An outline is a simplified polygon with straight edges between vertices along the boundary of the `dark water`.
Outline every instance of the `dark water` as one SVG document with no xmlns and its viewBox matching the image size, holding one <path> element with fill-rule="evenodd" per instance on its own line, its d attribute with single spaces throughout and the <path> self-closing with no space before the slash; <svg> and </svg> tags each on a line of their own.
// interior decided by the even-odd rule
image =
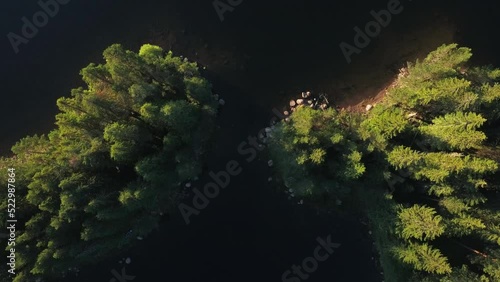
<svg viewBox="0 0 500 282">
<path fill-rule="evenodd" d="M 355 217 L 341 217 L 331 214 L 317 214 L 315 210 L 293 204 L 277 193 L 266 179 L 272 174 L 263 155 L 256 161 L 247 163 L 237 151 L 238 145 L 267 125 L 272 115 L 272 109 L 289 99 L 290 95 L 307 88 L 327 92 L 332 86 L 333 79 L 341 80 L 347 66 L 338 45 L 342 41 L 352 42 L 354 25 L 364 25 L 370 18 L 368 11 L 384 7 L 388 1 L 273 1 L 245 1 L 231 13 L 226 13 L 224 23 L 220 21 L 210 1 L 152 1 L 73 1 L 68 4 L 27 44 L 20 46 L 20 54 L 14 55 L 6 37 L 1 44 L 2 101 L 0 108 L 0 154 L 6 154 L 13 142 L 26 135 L 46 132 L 53 127 L 56 99 L 69 93 L 69 89 L 82 85 L 77 72 L 91 61 L 99 61 L 103 48 L 115 42 L 135 50 L 143 43 L 151 42 L 208 65 L 207 75 L 212 79 L 215 89 L 228 102 L 220 114 L 220 127 L 216 137 L 214 150 L 209 155 L 208 170 L 221 171 L 229 160 L 237 160 L 241 165 L 244 173 L 231 179 L 230 185 L 198 216 L 193 216 L 191 224 L 187 226 L 178 213 L 162 224 L 160 230 L 138 244 L 136 248 L 101 264 L 82 269 L 80 276 L 66 281 L 110 281 L 112 268 L 121 271 L 120 258 L 130 256 L 133 262 L 126 266 L 126 272 L 137 277 L 133 281 L 223 282 L 228 281 L 280 281 L 283 272 L 311 255 L 317 245 L 316 238 L 332 234 L 332 240 L 342 246 L 310 276 L 309 281 L 383 281 L 372 259 L 372 244 L 366 231 Z M 389 28 L 394 32 L 403 34 L 409 30 L 435 24 L 430 18 L 436 11 L 458 21 L 456 40 L 474 49 L 476 63 L 500 64 L 496 14 L 498 10 L 492 2 L 417 1 L 413 0 L 400 17 L 395 17 Z M 39 9 L 36 1 L 8 2 L 2 8 L 2 33 L 19 32 L 22 16 L 30 16 Z M 374 41 L 362 54 L 367 59 L 380 42 Z M 209 179 L 204 174 L 198 187 Z"/>
</svg>

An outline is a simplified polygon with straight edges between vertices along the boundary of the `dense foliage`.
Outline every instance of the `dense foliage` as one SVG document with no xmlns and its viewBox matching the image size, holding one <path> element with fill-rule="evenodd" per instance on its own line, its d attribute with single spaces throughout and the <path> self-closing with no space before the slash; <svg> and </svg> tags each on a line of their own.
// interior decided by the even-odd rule
<svg viewBox="0 0 500 282">
<path fill-rule="evenodd" d="M 119 45 L 113 45 L 104 51 L 105 64 L 91 64 L 80 72 L 87 87 L 72 90 L 71 97 L 58 99 L 57 104 L 60 112 L 56 117 L 57 128 L 47 135 L 27 137 L 18 142 L 12 149 L 14 157 L 0 159 L 0 171 L 5 172 L 9 168 L 15 168 L 16 180 L 17 218 L 25 226 L 19 225 L 16 249 L 17 265 L 15 282 L 35 281 L 37 277 L 57 277 L 67 274 L 74 267 L 97 261 L 115 251 L 127 247 L 139 236 L 145 236 L 156 227 L 161 214 L 168 212 L 179 198 L 179 187 L 182 182 L 196 177 L 201 171 L 201 157 L 211 132 L 218 104 L 211 92 L 211 85 L 200 75 L 196 64 L 164 52 L 159 46 L 143 45 L 138 54 L 124 49 Z M 0 182 L 7 183 L 7 173 L 0 173 Z M 2 209 L 6 208 L 7 199 L 1 199 Z"/>
<path fill-rule="evenodd" d="M 355 131 L 350 130 L 354 121 L 346 112 L 340 113 L 331 108 L 323 111 L 318 111 L 307 106 L 301 105 L 296 110 L 287 123 L 283 123 L 273 131 L 271 141 L 271 154 L 278 166 L 285 186 L 293 193 L 299 197 L 319 200 L 326 197 L 330 200 L 339 200 L 350 191 L 349 183 L 363 174 L 365 167 L 361 161 L 362 155 L 356 143 L 359 139 Z"/>
<path fill-rule="evenodd" d="M 360 118 L 359 114 L 329 111 L 300 110 L 293 112 L 290 124 L 284 121 L 277 127 L 270 150 L 277 157 L 286 151 L 286 160 L 277 162 L 279 173 L 287 178 L 291 171 L 300 173 L 301 183 L 311 183 L 307 191 L 311 194 L 328 192 L 334 195 L 339 187 L 334 183 L 343 182 L 343 186 L 354 186 L 355 181 L 365 183 L 365 187 L 355 193 L 364 205 L 372 227 L 387 281 L 406 281 L 411 278 L 417 281 L 500 281 L 500 201 L 497 195 L 499 184 L 500 138 L 498 134 L 500 103 L 500 70 L 489 66 L 472 68 L 466 64 L 471 57 L 471 50 L 452 44 L 442 46 L 428 55 L 424 60 L 409 65 L 401 71 L 399 77 L 383 99 L 372 111 Z M 317 184 L 325 178 L 332 181 L 321 186 Z M 302 124 L 309 125 L 304 132 Z"/>
</svg>

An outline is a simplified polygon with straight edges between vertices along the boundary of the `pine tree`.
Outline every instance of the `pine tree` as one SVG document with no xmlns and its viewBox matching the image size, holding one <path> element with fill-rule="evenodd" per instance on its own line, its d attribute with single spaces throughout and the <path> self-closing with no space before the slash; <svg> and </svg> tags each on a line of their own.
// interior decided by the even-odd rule
<svg viewBox="0 0 500 282">
<path fill-rule="evenodd" d="M 80 72 L 87 87 L 72 90 L 71 97 L 60 98 L 57 102 L 60 112 L 56 117 L 57 128 L 45 136 L 35 136 L 22 139 L 11 149 L 16 157 L 0 159 L 0 169 L 15 167 L 20 170 L 17 196 L 25 200 L 18 211 L 25 216 L 26 227 L 19 230 L 18 245 L 19 273 L 14 282 L 34 281 L 38 278 L 52 279 L 66 274 L 78 266 L 104 259 L 114 252 L 130 246 L 136 236 L 145 236 L 157 227 L 160 212 L 167 212 L 175 207 L 181 182 L 195 177 L 201 170 L 200 155 L 210 132 L 217 109 L 217 102 L 212 95 L 210 83 L 200 76 L 196 64 L 178 58 L 156 46 L 144 45 L 138 54 L 124 49 L 119 45 L 113 45 L 104 51 L 105 64 L 91 64 Z"/>
<path fill-rule="evenodd" d="M 444 274 L 451 273 L 452 269 L 449 263 L 447 258 L 438 250 L 434 248 L 426 243 L 409 243 L 409 245 L 404 247 L 398 247 L 394 248 L 394 253 L 404 262 L 412 265 L 417 270 L 422 270 L 431 273 L 440 274 Z"/>
<path fill-rule="evenodd" d="M 440 117 L 434 119 L 431 125 L 422 126 L 418 128 L 426 137 L 429 143 L 430 141 L 432 147 L 442 150 L 452 150 L 457 149 L 462 151 L 466 149 L 474 148 L 478 148 L 486 138 L 486 136 L 483 132 L 476 130 L 483 125 L 486 119 L 475 113 L 470 113 L 456 112 Z"/>
<path fill-rule="evenodd" d="M 398 214 L 399 219 L 397 227 L 398 229 L 398 233 L 403 239 L 408 240 L 412 238 L 422 241 L 433 240 L 441 235 L 445 232 L 445 228 L 442 222 L 443 218 L 437 214 L 436 210 L 425 206 L 415 205 L 410 208 L 401 208 Z"/>
</svg>

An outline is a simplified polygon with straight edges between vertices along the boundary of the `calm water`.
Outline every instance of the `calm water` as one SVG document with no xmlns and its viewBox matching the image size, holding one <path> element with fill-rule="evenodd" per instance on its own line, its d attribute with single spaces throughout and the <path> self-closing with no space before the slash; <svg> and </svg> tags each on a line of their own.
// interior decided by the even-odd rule
<svg viewBox="0 0 500 282">
<path fill-rule="evenodd" d="M 100 60 L 102 49 L 113 43 L 120 43 L 135 51 L 142 43 L 151 42 L 208 65 L 207 75 L 213 80 L 215 89 L 228 102 L 220 114 L 220 127 L 207 166 L 209 170 L 220 171 L 229 160 L 238 160 L 245 172 L 231 180 L 231 184 L 198 216 L 194 216 L 187 227 L 179 214 L 173 214 L 170 220 L 162 223 L 160 230 L 138 244 L 136 248 L 97 266 L 85 267 L 77 279 L 73 278 L 66 281 L 110 281 L 112 269 L 121 270 L 120 257 L 132 257 L 132 263 L 126 266 L 126 272 L 137 277 L 132 281 L 220 282 L 231 281 L 280 281 L 283 272 L 312 254 L 318 236 L 325 237 L 330 234 L 341 246 L 307 281 L 382 281 L 381 276 L 372 259 L 371 242 L 366 231 L 356 218 L 343 218 L 330 214 L 318 214 L 308 207 L 292 205 L 266 181 L 271 174 L 264 156 L 249 164 L 237 152 L 238 145 L 267 124 L 272 115 L 272 109 L 287 100 L 293 94 L 304 89 L 327 91 L 337 99 L 349 99 L 329 91 L 334 88 L 333 80 L 341 81 L 348 67 L 338 47 L 341 41 L 352 42 L 354 25 L 364 25 L 370 18 L 368 11 L 385 7 L 387 1 L 353 1 L 336 3 L 312 1 L 245 1 L 231 13 L 225 13 L 225 22 L 220 22 L 210 1 L 72 1 L 68 4 L 26 45 L 21 45 L 19 54 L 14 56 L 6 38 L 2 42 L 2 101 L 0 105 L 0 153 L 5 155 L 14 141 L 26 135 L 46 132 L 53 127 L 56 98 L 69 93 L 69 89 L 82 85 L 77 72 L 90 62 Z M 390 28 L 391 32 L 402 35 L 410 30 L 433 25 L 432 19 L 436 12 L 456 20 L 456 40 L 473 48 L 478 63 L 490 62 L 500 66 L 499 48 L 493 27 L 498 25 L 493 4 L 455 4 L 446 7 L 445 1 L 413 1 L 400 16 L 394 18 Z M 39 9 L 36 1 L 8 2 L 2 9 L 2 32 L 19 31 L 21 16 L 30 16 Z M 382 44 L 383 38 L 368 47 L 359 58 L 369 59 L 371 52 Z M 201 185 L 208 180 L 205 174 L 200 180 Z"/>
</svg>

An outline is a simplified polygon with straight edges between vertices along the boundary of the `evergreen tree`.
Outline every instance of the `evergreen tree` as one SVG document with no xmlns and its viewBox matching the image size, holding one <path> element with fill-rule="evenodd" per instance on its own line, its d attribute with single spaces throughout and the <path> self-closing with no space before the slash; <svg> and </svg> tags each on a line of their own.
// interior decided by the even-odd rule
<svg viewBox="0 0 500 282">
<path fill-rule="evenodd" d="M 318 110 L 301 106 L 292 114 L 289 122 L 282 122 L 273 130 L 269 145 L 271 155 L 276 161 L 279 172 L 284 181 L 285 186 L 301 197 L 318 198 L 325 196 L 338 199 L 349 192 L 349 182 L 357 179 L 365 172 L 365 167 L 361 160 L 363 154 L 357 149 L 356 141 L 360 138 L 350 129 L 355 121 L 345 112 L 338 113 L 334 109 Z"/>
<path fill-rule="evenodd" d="M 196 64 L 164 52 L 159 46 L 143 45 L 138 54 L 124 49 L 119 45 L 113 45 L 104 51 L 105 64 L 91 64 L 80 72 L 87 87 L 72 90 L 71 97 L 60 98 L 57 102 L 60 112 L 56 117 L 57 128 L 45 136 L 35 136 L 22 139 L 11 149 L 16 157 L 0 159 L 0 170 L 5 171 L 9 166 L 19 170 L 16 195 L 21 201 L 18 213 L 24 217 L 25 226 L 19 230 L 17 252 L 18 258 L 16 282 L 33 281 L 41 277 L 50 279 L 66 275 L 78 266 L 97 261 L 131 245 L 136 236 L 145 236 L 157 227 L 160 213 L 169 212 L 177 201 L 180 182 L 194 178 L 201 170 L 201 153 L 209 137 L 217 109 L 217 102 L 212 95 L 210 83 L 200 76 Z M 2 173 L 0 180 L 6 182 Z"/>
<path fill-rule="evenodd" d="M 363 115 L 344 111 L 336 116 L 328 112 L 299 109 L 292 114 L 289 123 L 283 122 L 279 125 L 270 145 L 271 154 L 277 159 L 277 169 L 287 183 L 298 183 L 295 179 L 308 179 L 299 183 L 308 189 L 309 196 L 331 194 L 336 189 L 322 190 L 323 179 L 331 179 L 340 184 L 328 187 L 355 186 L 360 180 L 366 186 L 358 191 L 373 226 L 375 242 L 381 253 L 381 262 L 392 281 L 402 281 L 405 265 L 411 267 L 415 281 L 469 281 L 495 281 L 499 279 L 496 247 L 500 244 L 499 201 L 493 192 L 498 189 L 500 152 L 498 131 L 500 112 L 500 70 L 492 67 L 469 67 L 468 62 L 472 55 L 470 49 L 451 44 L 441 46 L 422 60 L 408 65 L 373 110 Z M 447 259 L 454 254 L 443 244 L 444 238 L 471 253 L 471 262 L 476 262 L 480 269 L 454 265 L 454 261 L 463 261 L 466 257 Z M 481 243 L 481 248 L 475 249 L 466 244 L 470 240 Z M 383 202 L 373 194 L 385 195 L 389 191 Z M 380 185 L 384 179 L 388 182 Z"/>
</svg>

